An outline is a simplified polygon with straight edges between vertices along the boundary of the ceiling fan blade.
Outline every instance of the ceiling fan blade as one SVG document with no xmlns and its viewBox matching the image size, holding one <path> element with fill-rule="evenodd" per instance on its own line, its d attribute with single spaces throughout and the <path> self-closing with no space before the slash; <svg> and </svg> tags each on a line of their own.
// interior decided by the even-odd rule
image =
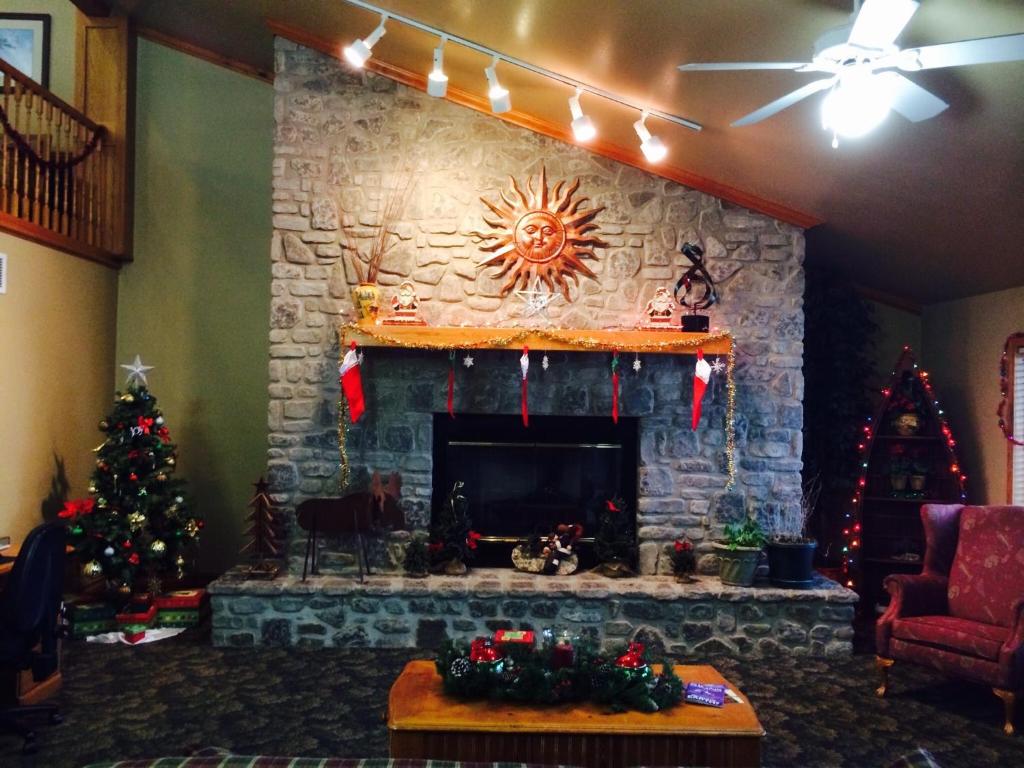
<svg viewBox="0 0 1024 768">
<path fill-rule="evenodd" d="M 933 45 L 914 49 L 906 49 L 900 53 L 909 63 L 901 68 L 910 70 L 940 68 L 985 63 L 991 63 L 1020 60 L 1024 59 L 1024 34 L 1014 34 Z"/>
<path fill-rule="evenodd" d="M 891 45 L 909 21 L 919 6 L 918 0 L 866 0 L 859 11 L 850 34 L 849 43 L 865 48 L 878 49 Z"/>
<path fill-rule="evenodd" d="M 794 70 L 814 65 L 806 62 L 714 62 L 710 63 L 693 63 L 683 64 L 676 67 L 681 71 L 716 71 L 739 70 Z"/>
<path fill-rule="evenodd" d="M 892 109 L 899 113 L 909 120 L 915 122 L 923 121 L 935 116 L 945 110 L 949 105 L 944 101 L 899 73 L 890 71 L 877 75 L 878 78 L 884 78 L 885 87 L 892 89 Z"/>
<path fill-rule="evenodd" d="M 818 92 L 826 89 L 832 86 L 837 78 L 826 78 L 812 82 L 778 99 L 732 123 L 733 127 L 745 126 L 759 122 Z"/>
</svg>

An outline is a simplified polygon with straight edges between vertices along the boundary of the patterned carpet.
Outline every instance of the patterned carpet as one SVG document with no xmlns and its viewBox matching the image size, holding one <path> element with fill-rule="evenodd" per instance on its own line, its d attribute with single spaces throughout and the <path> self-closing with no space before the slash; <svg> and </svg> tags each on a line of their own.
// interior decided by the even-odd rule
<svg viewBox="0 0 1024 768">
<path fill-rule="evenodd" d="M 60 696 L 66 723 L 39 728 L 40 753 L 33 759 L 19 757 L 20 741 L 0 735 L 0 765 L 69 768 L 104 759 L 184 754 L 198 746 L 221 745 L 238 753 L 346 757 L 387 756 L 386 730 L 382 720 L 387 690 L 407 660 L 424 654 L 412 651 L 345 649 L 306 651 L 286 649 L 234 650 L 210 648 L 206 639 L 188 633 L 168 641 L 136 647 L 71 643 L 66 659 L 65 685 Z M 1024 736 L 1006 737 L 1001 730 L 1001 704 L 987 689 L 951 683 L 919 669 L 895 668 L 891 699 L 875 699 L 872 656 L 860 655 L 840 662 L 783 658 L 766 661 L 710 660 L 751 698 L 768 733 L 764 743 L 765 766 L 882 766 L 919 745 L 931 750 L 942 765 L 957 768 L 1024 765 Z"/>
</svg>

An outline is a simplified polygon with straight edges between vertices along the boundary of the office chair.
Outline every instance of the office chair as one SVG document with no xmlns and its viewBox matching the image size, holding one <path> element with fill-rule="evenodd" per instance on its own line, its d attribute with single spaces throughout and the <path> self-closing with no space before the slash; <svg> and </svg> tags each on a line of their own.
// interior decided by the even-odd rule
<svg viewBox="0 0 1024 768">
<path fill-rule="evenodd" d="M 31 668 L 34 680 L 43 680 L 58 668 L 58 635 L 62 628 L 62 598 L 65 557 L 65 526 L 61 523 L 48 523 L 35 528 L 27 537 L 17 557 L 0 598 L 0 667 L 16 674 Z M 17 733 L 24 739 L 23 753 L 36 752 L 35 731 L 21 723 L 25 719 L 40 715 L 48 715 L 51 723 L 60 723 L 62 719 L 55 704 L 13 706 L 0 711 L 0 729 Z"/>
</svg>

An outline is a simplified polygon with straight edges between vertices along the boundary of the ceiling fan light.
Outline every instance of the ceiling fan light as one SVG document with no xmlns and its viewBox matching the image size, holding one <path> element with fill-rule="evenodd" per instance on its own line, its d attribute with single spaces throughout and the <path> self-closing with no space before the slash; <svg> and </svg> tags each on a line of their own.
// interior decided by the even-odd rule
<svg viewBox="0 0 1024 768">
<path fill-rule="evenodd" d="M 890 111 L 894 95 L 891 80 L 880 75 L 876 76 L 866 73 L 844 75 L 825 97 L 822 104 L 822 122 L 823 128 L 845 138 L 860 138 L 876 128 L 884 121 Z"/>
</svg>

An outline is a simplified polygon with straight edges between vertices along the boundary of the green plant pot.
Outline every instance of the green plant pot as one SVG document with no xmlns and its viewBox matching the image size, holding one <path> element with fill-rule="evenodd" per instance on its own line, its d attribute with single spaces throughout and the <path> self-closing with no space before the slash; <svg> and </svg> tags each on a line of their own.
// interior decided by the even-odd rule
<svg viewBox="0 0 1024 768">
<path fill-rule="evenodd" d="M 761 548 L 739 547 L 732 549 L 723 544 L 715 543 L 714 548 L 720 564 L 719 571 L 720 578 L 723 584 L 748 587 L 753 584 L 755 572 L 757 568 L 761 552 Z"/>
</svg>

